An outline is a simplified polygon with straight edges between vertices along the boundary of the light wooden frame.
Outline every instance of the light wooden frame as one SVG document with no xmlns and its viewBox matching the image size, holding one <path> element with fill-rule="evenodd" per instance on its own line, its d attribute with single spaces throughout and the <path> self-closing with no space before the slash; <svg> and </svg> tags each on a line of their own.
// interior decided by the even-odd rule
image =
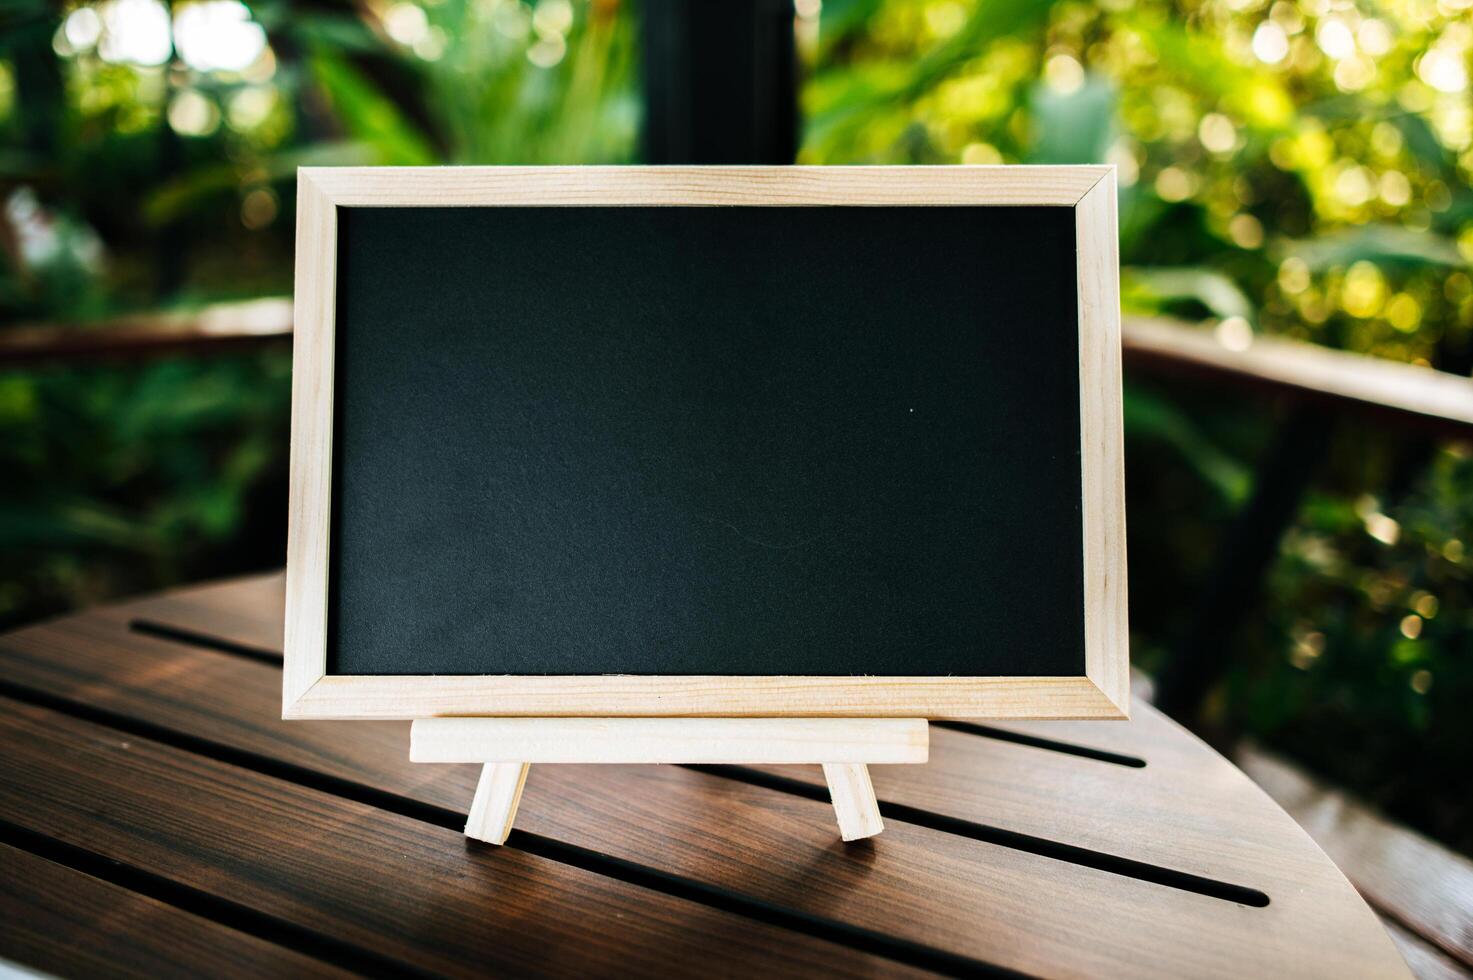
<svg viewBox="0 0 1473 980">
<path fill-rule="evenodd" d="M 650 167 L 301 168 L 298 173 L 294 361 L 283 715 L 288 718 L 424 718 L 440 716 L 888 717 L 1125 718 L 1129 709 L 1116 184 L 1113 166 L 1009 167 Z M 441 206 L 874 206 L 879 205 L 1060 206 L 1074 209 L 1077 240 L 1082 451 L 1085 675 L 1076 677 L 707 676 L 610 675 L 350 676 L 326 674 L 337 208 Z"/>
</svg>

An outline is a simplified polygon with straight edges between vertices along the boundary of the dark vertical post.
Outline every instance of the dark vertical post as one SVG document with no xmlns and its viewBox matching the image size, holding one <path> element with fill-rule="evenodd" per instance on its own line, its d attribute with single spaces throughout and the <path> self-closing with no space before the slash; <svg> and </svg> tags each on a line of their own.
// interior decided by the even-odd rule
<svg viewBox="0 0 1473 980">
<path fill-rule="evenodd" d="M 1303 496 L 1327 452 L 1333 425 L 1327 410 L 1310 406 L 1293 409 L 1259 468 L 1257 483 L 1251 498 L 1229 528 L 1181 642 L 1173 647 L 1170 660 L 1157 678 L 1155 702 L 1162 710 L 1191 727 L 1198 727 L 1200 704 L 1228 667 L 1232 641 L 1241 620 L 1254 609 L 1280 540 L 1297 515 Z M 1383 499 L 1388 503 L 1402 501 L 1425 472 L 1437 447 L 1433 439 L 1414 435 L 1404 440 L 1395 453 Z M 1473 343 L 1448 336 L 1438 345 L 1433 360 L 1438 369 L 1465 375 L 1473 371 Z"/>
<path fill-rule="evenodd" d="M 37 4 L 28 8 L 26 14 L 17 16 L 7 25 L 6 52 L 11 59 L 16 91 L 15 112 L 22 149 L 44 163 L 41 169 L 56 159 L 60 141 L 61 124 L 65 117 L 65 86 L 61 66 L 52 46 L 52 39 L 62 20 L 60 9 L 49 4 Z"/>
<path fill-rule="evenodd" d="M 792 0 L 640 0 L 645 116 L 643 138 L 643 160 L 651 164 L 789 164 L 795 159 L 798 138 L 797 69 Z"/>
<path fill-rule="evenodd" d="M 1324 457 L 1333 427 L 1332 419 L 1317 407 L 1293 409 L 1258 468 L 1258 478 L 1251 498 L 1227 529 L 1182 640 L 1172 648 L 1170 659 L 1157 679 L 1155 704 L 1183 724 L 1196 727 L 1198 711 L 1205 696 L 1226 669 L 1232 642 L 1244 617 L 1257 605 L 1266 573 L 1277 554 L 1279 542 L 1298 513 L 1303 496 Z"/>
</svg>

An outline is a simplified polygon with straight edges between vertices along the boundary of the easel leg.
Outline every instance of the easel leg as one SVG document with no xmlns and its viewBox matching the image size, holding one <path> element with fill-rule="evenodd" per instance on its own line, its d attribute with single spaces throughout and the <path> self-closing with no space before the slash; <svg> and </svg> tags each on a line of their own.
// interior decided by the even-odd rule
<svg viewBox="0 0 1473 980">
<path fill-rule="evenodd" d="M 825 763 L 823 769 L 837 817 L 841 838 L 845 841 L 852 841 L 874 836 L 882 832 L 883 825 L 867 766 L 863 764 L 833 764 Z"/>
<path fill-rule="evenodd" d="M 530 766 L 524 763 L 485 763 L 483 768 L 470 810 L 465 832 L 467 837 L 498 845 L 504 844 L 511 829 Z"/>
</svg>

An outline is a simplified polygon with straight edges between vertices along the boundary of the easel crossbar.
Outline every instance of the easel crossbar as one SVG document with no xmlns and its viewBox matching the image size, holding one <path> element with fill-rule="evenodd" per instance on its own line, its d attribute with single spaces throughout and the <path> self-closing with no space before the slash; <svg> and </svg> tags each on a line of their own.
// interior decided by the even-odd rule
<svg viewBox="0 0 1473 980">
<path fill-rule="evenodd" d="M 867 764 L 926 763 L 930 733 L 925 719 L 447 718 L 416 720 L 411 727 L 411 761 L 434 763 L 477 763 L 483 766 L 465 832 L 468 837 L 496 844 L 504 843 L 512 827 L 531 763 L 570 763 L 822 764 L 843 840 L 850 841 L 877 835 L 883 827 Z"/>
<path fill-rule="evenodd" d="M 840 719 L 500 718 L 437 718 L 414 721 L 411 732 L 410 761 L 439 763 L 635 763 L 777 764 L 794 763 L 906 764 L 928 761 L 928 726 L 924 719 Z"/>
</svg>

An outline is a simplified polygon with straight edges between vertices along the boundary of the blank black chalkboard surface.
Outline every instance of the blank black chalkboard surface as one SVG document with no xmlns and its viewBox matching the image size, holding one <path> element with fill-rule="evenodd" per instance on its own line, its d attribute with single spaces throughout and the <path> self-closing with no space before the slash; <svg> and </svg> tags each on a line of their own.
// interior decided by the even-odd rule
<svg viewBox="0 0 1473 980">
<path fill-rule="evenodd" d="M 1119 717 L 1128 702 L 1114 171 L 1101 167 L 956 168 L 546 168 L 304 169 L 300 176 L 285 710 L 290 717 L 429 717 L 437 715 Z"/>
</svg>

